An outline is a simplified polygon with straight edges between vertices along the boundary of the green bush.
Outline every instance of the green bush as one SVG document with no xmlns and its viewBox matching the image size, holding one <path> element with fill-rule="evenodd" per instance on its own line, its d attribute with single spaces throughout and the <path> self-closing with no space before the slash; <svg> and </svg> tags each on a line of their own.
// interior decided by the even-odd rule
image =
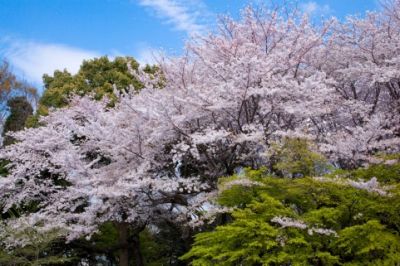
<svg viewBox="0 0 400 266">
<path fill-rule="evenodd" d="M 251 187 L 245 181 L 243 186 L 238 182 L 224 190 L 220 191 L 219 203 L 231 207 L 236 207 L 232 213 L 233 221 L 227 224 L 218 226 L 213 231 L 197 234 L 191 250 L 180 258 L 194 265 L 384 265 L 397 265 L 400 261 L 400 197 L 397 184 L 390 188 L 386 196 L 373 192 L 353 187 L 347 183 L 331 179 L 302 178 L 294 179 L 266 176 L 264 171 L 251 171 L 242 177 L 231 177 L 223 179 L 221 183 L 231 182 L 240 178 L 256 182 Z M 276 221 L 280 219 L 289 222 L 287 227 Z M 368 178 L 362 174 L 361 169 L 358 177 Z M 290 221 L 298 225 L 290 225 Z"/>
<path fill-rule="evenodd" d="M 271 148 L 269 156 L 273 172 L 280 176 L 289 177 L 300 177 L 320 175 L 326 173 L 329 169 L 329 165 L 324 157 L 324 156 L 313 150 L 314 148 L 311 142 L 304 139 L 292 138 L 285 138 L 279 143 L 274 143 Z"/>
</svg>

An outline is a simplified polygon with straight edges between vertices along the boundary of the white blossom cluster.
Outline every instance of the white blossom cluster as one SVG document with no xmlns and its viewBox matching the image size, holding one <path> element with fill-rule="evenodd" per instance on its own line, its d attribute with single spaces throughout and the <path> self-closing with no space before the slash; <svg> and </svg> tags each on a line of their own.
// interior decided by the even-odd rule
<svg viewBox="0 0 400 266">
<path fill-rule="evenodd" d="M 356 188 L 356 189 L 365 190 L 371 193 L 376 193 L 382 196 L 390 196 L 389 190 L 393 188 L 390 186 L 381 186 L 376 177 L 374 177 L 367 181 L 360 179 L 358 181 L 346 178 L 337 177 L 333 178 L 319 177 L 314 177 L 314 180 L 316 180 L 320 182 L 328 182 L 337 184 L 342 185 L 347 185 Z"/>
<path fill-rule="evenodd" d="M 332 235 L 336 237 L 338 236 L 335 230 L 330 229 L 314 227 L 309 227 L 305 222 L 288 217 L 276 216 L 271 219 L 271 222 L 279 224 L 282 228 L 290 227 L 305 230 L 306 228 L 309 235 L 313 235 L 314 233 L 322 235 L 326 235 L 328 236 Z"/>
<path fill-rule="evenodd" d="M 332 235 L 336 237 L 338 236 L 336 231 L 335 231 L 331 229 L 319 228 L 313 228 L 315 227 L 308 229 L 308 231 L 307 231 L 309 235 L 313 235 L 315 233 L 322 235 L 326 235 L 328 236 Z"/>
<path fill-rule="evenodd" d="M 252 180 L 246 177 L 240 177 L 226 182 L 224 182 L 219 188 L 219 192 L 224 192 L 222 191 L 228 190 L 235 186 L 248 187 L 258 186 L 262 186 L 263 184 L 259 182 Z"/>
<path fill-rule="evenodd" d="M 272 217 L 271 222 L 279 224 L 282 228 L 290 227 L 295 228 L 302 229 L 306 229 L 307 227 L 307 225 L 302 221 L 287 217 L 285 217 L 277 216 L 273 218 Z"/>
</svg>

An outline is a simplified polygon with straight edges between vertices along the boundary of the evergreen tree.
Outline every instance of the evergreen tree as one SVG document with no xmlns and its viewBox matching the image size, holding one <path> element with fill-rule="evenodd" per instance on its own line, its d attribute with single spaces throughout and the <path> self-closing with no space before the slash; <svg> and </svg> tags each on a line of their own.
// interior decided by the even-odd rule
<svg viewBox="0 0 400 266">
<path fill-rule="evenodd" d="M 398 177 L 400 164 L 398 162 L 392 165 L 381 164 L 349 172 L 342 171 L 323 177 L 309 177 L 294 179 L 273 177 L 262 170 L 252 171 L 248 170 L 244 175 L 221 179 L 218 202 L 222 205 L 232 208 L 232 222 L 218 226 L 213 231 L 197 234 L 193 248 L 181 258 L 195 265 L 363 265 L 396 265 L 400 260 L 400 224 L 399 215 L 400 199 Z M 373 178 L 366 182 L 378 169 L 386 169 L 379 177 L 380 183 Z"/>
<path fill-rule="evenodd" d="M 95 99 L 99 100 L 106 96 L 111 100 L 111 106 L 116 99 L 114 89 L 121 91 L 131 90 L 138 91 L 143 87 L 142 83 L 130 72 L 138 70 L 139 66 L 138 62 L 133 58 L 128 56 L 122 57 L 117 57 L 112 61 L 106 56 L 101 57 L 88 60 L 84 60 L 77 74 L 73 75 L 64 69 L 63 71 L 57 70 L 52 75 L 44 74 L 43 79 L 45 90 L 39 101 L 38 109 L 36 115 L 29 118 L 27 122 L 27 127 L 34 127 L 39 125 L 38 121 L 40 115 L 47 115 L 50 108 L 58 108 L 68 106 L 69 99 L 75 95 L 83 96 L 88 94 L 93 95 Z M 156 66 L 146 66 L 143 70 L 147 73 L 154 73 L 158 70 Z"/>
<path fill-rule="evenodd" d="M 2 144 L 7 145 L 13 143 L 14 139 L 11 137 L 6 135 L 7 132 L 13 132 L 21 130 L 24 128 L 26 119 L 33 114 L 33 109 L 31 105 L 26 98 L 22 96 L 18 96 L 8 100 L 7 105 L 10 110 L 10 114 L 7 118 L 4 125 L 3 132 L 4 139 Z"/>
</svg>

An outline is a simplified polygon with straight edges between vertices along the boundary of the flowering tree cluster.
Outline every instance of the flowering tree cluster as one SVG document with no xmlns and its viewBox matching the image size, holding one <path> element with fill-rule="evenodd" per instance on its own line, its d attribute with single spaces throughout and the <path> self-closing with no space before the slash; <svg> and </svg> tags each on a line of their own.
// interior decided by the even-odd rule
<svg viewBox="0 0 400 266">
<path fill-rule="evenodd" d="M 17 143 L 4 149 L 2 155 L 10 161 L 10 175 L 1 181 L 1 190 L 3 211 L 33 203 L 37 203 L 37 211 L 9 222 L 22 229 L 26 226 L 38 226 L 44 231 L 60 229 L 66 233 L 68 241 L 83 236 L 89 236 L 97 231 L 98 226 L 108 221 L 115 222 L 122 232 L 130 227 L 139 232 L 147 225 L 156 219 L 167 219 L 176 220 L 185 217 L 204 197 L 199 193 L 207 187 L 194 177 L 183 178 L 164 162 L 156 159 L 166 153 L 164 144 L 169 141 L 174 134 L 164 128 L 164 121 L 154 119 L 143 109 L 135 108 L 135 101 L 140 106 L 141 97 L 121 98 L 119 105 L 111 109 L 106 109 L 107 101 L 99 102 L 84 98 L 73 100 L 70 108 L 60 109 L 43 118 L 45 126 L 14 133 Z M 18 244 L 25 245 L 27 240 L 5 236 L 6 241 L 10 241 L 10 245 Z"/>
<path fill-rule="evenodd" d="M 162 104 L 167 118 L 183 135 L 173 151 L 186 162 L 193 158 L 198 163 L 191 163 L 204 168 L 199 170 L 213 177 L 233 173 L 237 166 L 257 167 L 265 163 L 263 153 L 269 149 L 271 141 L 286 136 L 313 139 L 321 149 L 336 165 L 347 168 L 356 167 L 371 160 L 371 155 L 379 151 L 394 152 L 399 151 L 399 97 L 400 89 L 399 82 L 398 47 L 400 23 L 396 16 L 400 6 L 400 2 L 394 2 L 387 12 L 367 14 L 366 18 L 350 18 L 344 23 L 331 19 L 316 27 L 311 25 L 306 16 L 302 17 L 293 13 L 283 16 L 276 10 L 257 10 L 250 8 L 244 10 L 242 20 L 238 22 L 228 18 L 221 19 L 219 34 L 201 37 L 189 43 L 186 57 L 162 62 L 163 76 L 167 81 L 163 90 L 158 98 L 165 99 Z"/>
<path fill-rule="evenodd" d="M 96 102 L 88 97 L 74 97 L 68 107 L 51 112 L 49 116 L 42 118 L 43 127 L 27 129 L 12 135 L 18 142 L 1 150 L 1 158 L 9 161 L 9 175 L 0 181 L 1 200 L 4 211 L 14 208 L 23 208 L 26 203 L 37 203 L 37 211 L 23 215 L 15 221 L 40 227 L 44 230 L 67 228 L 66 236 L 69 240 L 93 234 L 102 223 L 111 221 L 116 223 L 122 233 L 129 229 L 139 231 L 158 219 L 195 220 L 209 193 L 216 189 L 217 177 L 232 174 L 243 166 L 257 168 L 268 163 L 267 154 L 272 142 L 287 136 L 312 139 L 320 150 L 334 163 L 343 167 L 354 167 L 369 161 L 375 152 L 396 152 L 400 150 L 400 47 L 400 1 L 395 1 L 389 10 L 381 13 L 370 13 L 364 18 L 350 18 L 344 24 L 333 19 L 316 26 L 311 25 L 307 17 L 290 11 L 283 13 L 278 10 L 246 8 L 240 22 L 225 17 L 220 21 L 218 33 L 196 38 L 188 43 L 186 56 L 160 60 L 160 73 L 149 73 L 132 70 L 144 87 L 139 93 L 133 91 L 120 95 L 114 107 L 110 107 L 105 100 Z M 19 243 L 24 240 L 5 239 Z M 119 261 L 128 260 L 123 255 Z M 129 240 L 121 239 L 122 244 Z"/>
</svg>

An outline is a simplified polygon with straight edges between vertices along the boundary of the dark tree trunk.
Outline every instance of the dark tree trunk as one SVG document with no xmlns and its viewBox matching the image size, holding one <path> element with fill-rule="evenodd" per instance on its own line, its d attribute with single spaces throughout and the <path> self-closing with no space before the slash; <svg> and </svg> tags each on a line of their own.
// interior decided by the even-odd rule
<svg viewBox="0 0 400 266">
<path fill-rule="evenodd" d="M 129 230 L 131 226 L 127 223 L 121 222 L 123 223 L 116 223 L 116 227 L 118 231 L 118 235 L 119 257 L 119 266 L 127 266 L 131 265 L 140 266 L 144 266 L 142 254 L 140 248 L 140 243 L 139 234 L 144 228 L 144 227 L 138 230 Z M 134 260 L 132 264 L 132 259 Z"/>
<path fill-rule="evenodd" d="M 129 245 L 128 241 L 129 225 L 126 223 L 116 223 L 116 225 L 118 232 L 118 243 L 120 248 L 119 253 L 119 266 L 129 266 Z"/>
<path fill-rule="evenodd" d="M 142 254 L 140 248 L 140 244 L 139 233 L 137 233 L 133 235 L 131 239 L 133 240 L 131 241 L 133 246 L 133 252 L 135 263 L 134 265 L 137 266 L 142 266 L 144 265 L 143 260 Z"/>
</svg>

